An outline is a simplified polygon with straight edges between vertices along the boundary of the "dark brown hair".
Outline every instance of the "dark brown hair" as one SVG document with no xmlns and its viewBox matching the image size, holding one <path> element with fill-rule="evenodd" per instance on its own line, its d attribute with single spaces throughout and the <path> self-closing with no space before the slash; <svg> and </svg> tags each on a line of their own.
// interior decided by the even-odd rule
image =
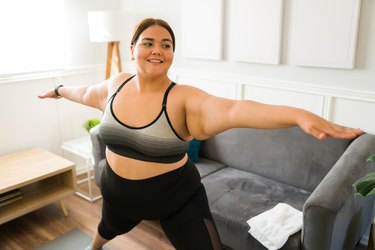
<svg viewBox="0 0 375 250">
<path fill-rule="evenodd" d="M 174 33 L 172 29 L 168 23 L 161 19 L 149 18 L 143 20 L 137 25 L 131 41 L 131 45 L 135 45 L 137 42 L 142 32 L 148 28 L 152 26 L 157 25 L 162 27 L 166 29 L 170 34 L 172 38 L 173 50 L 174 53 L 175 49 L 175 38 Z"/>
</svg>

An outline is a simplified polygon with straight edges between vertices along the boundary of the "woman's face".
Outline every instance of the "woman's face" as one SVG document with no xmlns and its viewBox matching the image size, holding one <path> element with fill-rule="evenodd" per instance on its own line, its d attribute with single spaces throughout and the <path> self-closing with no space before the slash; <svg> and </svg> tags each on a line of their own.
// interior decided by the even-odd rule
<svg viewBox="0 0 375 250">
<path fill-rule="evenodd" d="M 166 75 L 168 70 L 172 63 L 174 55 L 173 48 L 172 38 L 168 31 L 164 28 L 157 25 L 153 25 L 142 32 L 136 44 L 131 46 L 131 52 L 137 66 L 138 72 L 146 74 L 151 77 L 154 76 Z"/>
</svg>

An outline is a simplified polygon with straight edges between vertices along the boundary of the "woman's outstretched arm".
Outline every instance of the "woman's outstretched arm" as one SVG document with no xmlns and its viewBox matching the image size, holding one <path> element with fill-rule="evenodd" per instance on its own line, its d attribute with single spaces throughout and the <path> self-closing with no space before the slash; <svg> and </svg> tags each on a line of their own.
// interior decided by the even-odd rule
<svg viewBox="0 0 375 250">
<path fill-rule="evenodd" d="M 96 108 L 103 111 L 105 107 L 108 95 L 109 90 L 113 84 L 117 82 L 118 80 L 124 77 L 121 75 L 116 75 L 100 83 L 95 85 L 77 86 L 64 86 L 59 88 L 58 92 L 60 96 L 56 95 L 55 88 L 47 91 L 45 93 L 38 96 L 40 99 L 51 98 L 57 99 L 62 97 L 71 101 L 79 103 L 88 106 Z"/>
<path fill-rule="evenodd" d="M 339 138 L 348 139 L 353 138 L 363 133 L 360 129 L 347 128 L 330 122 L 308 111 L 302 109 L 286 106 L 274 105 L 270 105 L 248 100 L 234 100 L 216 97 L 198 89 L 191 87 L 186 87 L 186 103 L 187 123 L 190 133 L 197 138 L 206 138 L 231 128 L 239 127 L 248 128 L 283 128 L 295 126 L 299 126 L 307 133 L 321 140 L 328 136 Z"/>
</svg>

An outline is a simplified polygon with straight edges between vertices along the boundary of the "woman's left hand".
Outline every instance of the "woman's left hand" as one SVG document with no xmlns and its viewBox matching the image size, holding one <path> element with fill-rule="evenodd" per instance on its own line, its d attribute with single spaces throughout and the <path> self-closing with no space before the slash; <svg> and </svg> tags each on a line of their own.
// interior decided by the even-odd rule
<svg viewBox="0 0 375 250">
<path fill-rule="evenodd" d="M 312 113 L 305 111 L 303 111 L 298 117 L 296 122 L 306 133 L 311 135 L 320 140 L 324 140 L 327 136 L 342 139 L 351 139 L 356 137 L 364 133 L 363 130 L 356 128 L 349 128 L 338 125 L 328 121 Z"/>
</svg>

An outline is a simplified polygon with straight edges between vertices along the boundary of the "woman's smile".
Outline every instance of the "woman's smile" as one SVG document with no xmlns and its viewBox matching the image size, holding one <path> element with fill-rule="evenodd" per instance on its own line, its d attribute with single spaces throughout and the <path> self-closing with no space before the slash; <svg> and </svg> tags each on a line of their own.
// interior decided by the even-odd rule
<svg viewBox="0 0 375 250">
<path fill-rule="evenodd" d="M 159 64 L 165 62 L 163 60 L 159 59 L 148 59 L 147 61 L 154 64 Z"/>
</svg>

